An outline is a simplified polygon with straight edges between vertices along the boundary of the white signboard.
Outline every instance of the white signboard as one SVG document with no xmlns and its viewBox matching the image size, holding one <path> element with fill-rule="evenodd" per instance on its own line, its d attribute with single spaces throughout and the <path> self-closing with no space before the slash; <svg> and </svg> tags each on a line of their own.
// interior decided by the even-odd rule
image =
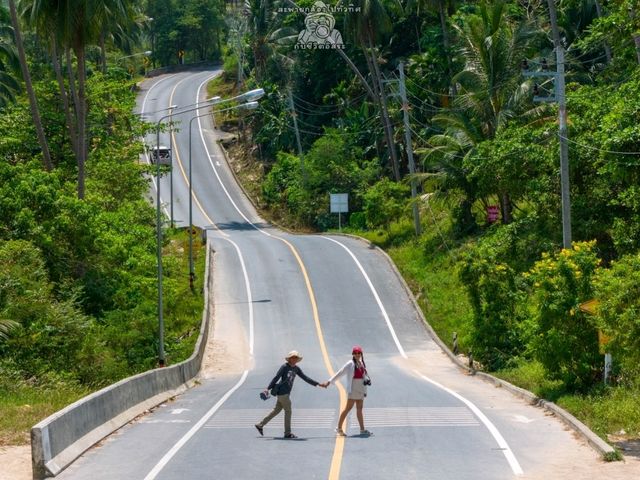
<svg viewBox="0 0 640 480">
<path fill-rule="evenodd" d="M 330 213 L 346 213 L 349 211 L 348 206 L 348 193 L 341 193 L 337 194 L 330 194 Z"/>
</svg>

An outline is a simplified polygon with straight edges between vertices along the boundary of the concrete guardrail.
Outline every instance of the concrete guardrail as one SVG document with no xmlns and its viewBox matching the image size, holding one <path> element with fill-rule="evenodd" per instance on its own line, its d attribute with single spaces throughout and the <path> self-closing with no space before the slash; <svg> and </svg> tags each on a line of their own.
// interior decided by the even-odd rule
<svg viewBox="0 0 640 480">
<path fill-rule="evenodd" d="M 200 331 L 193 355 L 188 359 L 176 365 L 152 370 L 127 378 L 83 398 L 48 417 L 31 428 L 32 469 L 34 480 L 56 476 L 84 452 L 99 441 L 147 410 L 156 406 L 188 388 L 187 382 L 197 376 L 200 369 L 208 338 L 210 311 L 212 311 L 209 289 L 212 278 L 209 271 L 210 261 L 210 249 L 207 241 L 204 287 L 204 308 Z"/>
</svg>

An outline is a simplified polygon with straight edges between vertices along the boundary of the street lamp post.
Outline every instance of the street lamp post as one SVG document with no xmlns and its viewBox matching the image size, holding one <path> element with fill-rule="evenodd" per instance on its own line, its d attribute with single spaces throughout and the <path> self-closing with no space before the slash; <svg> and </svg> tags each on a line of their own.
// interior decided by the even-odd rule
<svg viewBox="0 0 640 480">
<path fill-rule="evenodd" d="M 170 112 L 159 119 L 156 124 L 156 170 L 157 184 L 156 188 L 157 192 L 156 199 L 156 226 L 157 246 L 156 250 L 157 258 L 157 288 L 158 292 L 157 299 L 158 324 L 159 332 L 158 363 L 160 367 L 164 367 L 166 362 L 164 346 L 163 292 L 162 247 L 161 204 L 160 169 L 159 153 L 160 141 L 160 128 L 163 121 L 167 118 L 173 117 L 174 113 L 173 109 L 181 109 L 177 114 L 181 114 L 196 111 L 203 107 L 204 103 L 215 101 L 217 103 L 225 103 L 231 101 L 245 102 L 252 103 L 264 95 L 264 90 L 260 88 L 245 93 L 236 97 L 220 101 L 218 96 L 191 105 L 197 105 L 190 108 L 171 106 L 168 108 Z M 191 178 L 190 181 L 190 230 L 192 229 L 191 222 Z M 190 265 L 190 270 L 193 270 Z"/>
<path fill-rule="evenodd" d="M 156 149 L 155 153 L 156 169 L 156 188 L 157 192 L 156 199 L 156 233 L 157 247 L 156 251 L 157 257 L 157 299 L 158 307 L 157 309 L 159 329 L 158 363 L 160 367 L 165 367 L 164 334 L 163 303 L 162 277 L 163 273 L 162 268 L 162 238 L 161 215 L 161 200 L 160 161 L 159 155 L 160 139 L 160 126 L 162 121 L 166 118 L 171 117 L 171 113 L 161 117 L 156 126 Z"/>
<path fill-rule="evenodd" d="M 252 101 L 231 107 L 218 110 L 213 110 L 206 113 L 194 116 L 190 119 L 189 126 L 188 172 L 189 194 L 189 280 L 190 288 L 193 292 L 194 286 L 195 274 L 193 256 L 193 227 L 192 206 L 193 202 L 192 193 L 192 125 L 194 120 L 206 116 L 210 114 L 219 113 L 234 109 L 252 110 L 258 107 L 258 101 Z"/>
</svg>

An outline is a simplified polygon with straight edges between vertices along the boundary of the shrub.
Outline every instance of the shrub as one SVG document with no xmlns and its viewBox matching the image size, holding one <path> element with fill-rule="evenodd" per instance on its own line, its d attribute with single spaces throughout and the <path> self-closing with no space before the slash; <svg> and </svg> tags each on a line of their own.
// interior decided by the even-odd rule
<svg viewBox="0 0 640 480">
<path fill-rule="evenodd" d="M 400 219 L 398 218 L 406 213 L 410 188 L 406 185 L 394 182 L 386 178 L 384 178 L 372 186 L 363 194 L 363 208 L 368 228 L 384 227 L 388 230 L 392 221 Z"/>
<path fill-rule="evenodd" d="M 541 260 L 536 263 L 527 276 L 530 282 L 535 311 L 534 320 L 534 333 L 531 346 L 535 357 L 542 363 L 550 378 L 561 380 L 570 388 L 585 390 L 597 380 L 600 361 L 597 332 L 593 319 L 579 308 L 580 303 L 593 298 L 592 279 L 599 262 L 595 252 L 595 242 L 575 243 L 573 249 L 564 249 L 554 256 L 544 252 Z"/>
<path fill-rule="evenodd" d="M 607 346 L 607 351 L 611 353 L 616 364 L 620 366 L 620 379 L 627 383 L 640 384 L 640 255 L 636 254 L 624 257 L 613 263 L 610 269 L 601 269 L 595 279 L 595 295 L 599 302 L 595 318 L 598 326 L 606 336 L 610 337 L 610 342 Z"/>
<path fill-rule="evenodd" d="M 518 333 L 518 305 L 521 301 L 522 293 L 516 286 L 517 272 L 501 259 L 498 250 L 492 244 L 480 246 L 467 253 L 460 271 L 460 276 L 468 292 L 473 312 L 473 330 L 471 335 L 472 349 L 475 358 L 490 370 L 494 370 L 504 367 L 509 359 L 520 351 L 522 346 Z"/>
</svg>

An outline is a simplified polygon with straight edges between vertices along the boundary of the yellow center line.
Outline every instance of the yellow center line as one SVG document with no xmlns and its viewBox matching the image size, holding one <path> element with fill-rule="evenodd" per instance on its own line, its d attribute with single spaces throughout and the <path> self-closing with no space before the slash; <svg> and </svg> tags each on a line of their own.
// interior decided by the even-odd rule
<svg viewBox="0 0 640 480">
<path fill-rule="evenodd" d="M 171 134 L 173 138 L 173 142 L 178 166 L 181 172 L 188 189 L 190 185 L 187 173 L 184 168 L 182 162 L 177 145 L 174 132 L 172 130 Z M 209 223 L 218 228 L 214 221 L 208 216 L 200 202 L 197 197 L 194 190 L 191 187 L 191 196 L 203 215 L 208 221 Z M 225 236 L 229 235 L 218 229 L 221 234 Z"/>
<path fill-rule="evenodd" d="M 292 252 L 298 263 L 303 276 L 311 304 L 313 316 L 324 364 L 330 376 L 335 374 L 330 361 L 320 321 L 315 295 L 305 266 L 300 256 L 294 246 L 287 240 L 278 236 L 268 235 L 285 243 Z M 334 450 L 328 480 L 338 480 L 340 476 L 340 472 L 344 448 L 345 437 L 336 436 Z M 171 133 L 177 159 L 177 162 L 186 184 L 189 186 L 189 180 L 182 163 L 175 138 L 175 135 L 172 129 Z M 346 392 L 341 383 L 336 383 L 339 392 L 340 402 L 340 412 L 345 407 L 347 398 Z M 206 213 L 204 209 L 198 200 L 196 195 L 192 188 L 192 195 L 193 199 L 202 213 L 213 226 L 217 227 L 213 221 Z M 219 229 L 218 230 L 222 235 L 228 236 L 226 233 Z"/>
<path fill-rule="evenodd" d="M 331 377 L 335 374 L 330 361 L 322 330 L 314 292 L 310 280 L 303 262 L 294 246 L 286 240 L 280 237 L 275 237 L 282 241 L 289 246 L 301 269 L 311 303 L 314 320 L 324 364 Z M 344 437 L 338 436 L 336 438 L 329 476 L 329 480 L 335 480 L 339 479 L 344 447 Z M 340 397 L 340 412 L 346 406 L 346 392 L 340 382 L 335 384 L 338 389 Z"/>
</svg>

